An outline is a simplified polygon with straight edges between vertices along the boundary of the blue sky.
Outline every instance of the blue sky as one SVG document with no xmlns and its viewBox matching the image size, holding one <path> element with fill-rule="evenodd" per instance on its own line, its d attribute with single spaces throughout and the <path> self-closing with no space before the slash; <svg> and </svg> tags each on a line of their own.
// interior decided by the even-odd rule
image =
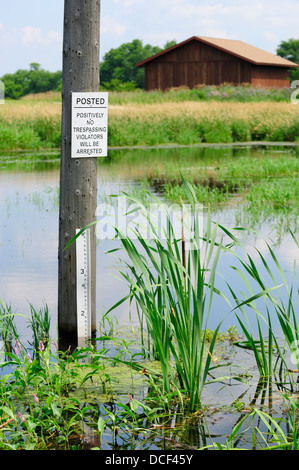
<svg viewBox="0 0 299 470">
<path fill-rule="evenodd" d="M 235 39 L 244 41 L 273 53 L 281 41 L 299 37 L 298 27 L 299 9 L 299 0 L 252 0 L 248 1 L 234 0 L 210 1 L 204 0 L 101 0 L 101 58 L 109 50 L 137 38 L 152 45 L 163 47 L 168 40 L 182 41 L 195 35 Z M 30 62 L 38 62 L 44 69 L 52 71 L 61 70 L 62 66 L 61 54 L 63 31 L 63 16 L 64 0 L 0 0 L 0 77 L 5 73 L 12 73 L 21 68 L 29 68 Z"/>
</svg>

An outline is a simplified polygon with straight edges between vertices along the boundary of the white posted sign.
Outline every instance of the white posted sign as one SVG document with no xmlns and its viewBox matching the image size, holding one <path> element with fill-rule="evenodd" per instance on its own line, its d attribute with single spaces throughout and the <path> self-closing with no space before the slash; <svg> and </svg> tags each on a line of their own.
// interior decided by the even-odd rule
<svg viewBox="0 0 299 470">
<path fill-rule="evenodd" d="M 108 111 L 108 92 L 72 92 L 72 129 L 71 152 L 72 158 L 91 157 L 103 157 L 107 156 Z"/>
</svg>

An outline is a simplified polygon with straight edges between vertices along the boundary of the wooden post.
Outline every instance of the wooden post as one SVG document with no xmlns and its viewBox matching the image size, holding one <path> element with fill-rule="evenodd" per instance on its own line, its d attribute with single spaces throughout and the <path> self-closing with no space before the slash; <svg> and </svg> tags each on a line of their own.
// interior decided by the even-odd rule
<svg viewBox="0 0 299 470">
<path fill-rule="evenodd" d="M 82 228 L 95 220 L 97 200 L 97 158 L 71 158 L 71 92 L 90 92 L 99 91 L 100 0 L 65 0 L 64 5 L 63 71 L 62 80 L 62 110 L 61 143 L 60 194 L 59 221 L 58 274 L 58 331 L 59 341 L 62 349 L 77 346 L 76 264 L 76 247 L 74 242 L 66 251 L 63 251 L 68 242 L 75 236 L 77 228 Z M 95 226 L 92 227 L 91 232 L 91 330 L 95 334 L 96 324 L 96 237 Z"/>
</svg>

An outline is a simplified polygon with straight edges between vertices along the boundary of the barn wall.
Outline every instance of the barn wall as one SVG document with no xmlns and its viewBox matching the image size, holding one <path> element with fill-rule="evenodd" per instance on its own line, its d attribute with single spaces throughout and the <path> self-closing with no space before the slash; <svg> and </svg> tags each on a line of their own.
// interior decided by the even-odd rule
<svg viewBox="0 0 299 470">
<path fill-rule="evenodd" d="M 151 90 L 158 89 L 165 90 L 172 87 L 186 86 L 193 89 L 196 85 L 219 85 L 225 83 L 241 84 L 242 83 L 250 83 L 255 86 L 275 86 L 277 87 L 288 86 L 288 70 L 283 68 L 271 67 L 255 66 L 248 62 L 216 48 L 194 40 L 180 46 L 160 56 L 145 64 L 146 70 L 146 90 Z"/>
<path fill-rule="evenodd" d="M 258 66 L 252 65 L 252 85 L 256 87 L 276 87 L 278 88 L 289 87 L 290 83 L 289 78 L 289 70 L 286 68 L 282 68 L 266 66 Z"/>
</svg>

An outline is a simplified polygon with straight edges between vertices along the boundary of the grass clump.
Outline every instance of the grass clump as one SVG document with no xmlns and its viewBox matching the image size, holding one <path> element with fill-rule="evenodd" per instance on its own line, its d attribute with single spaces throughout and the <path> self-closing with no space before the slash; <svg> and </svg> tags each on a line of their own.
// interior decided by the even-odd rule
<svg viewBox="0 0 299 470">
<path fill-rule="evenodd" d="M 298 113 L 296 107 L 286 98 L 288 90 L 276 95 L 274 91 L 258 95 L 258 90 L 252 90 L 252 99 L 246 86 L 242 90 L 248 97 L 243 99 L 237 88 L 229 87 L 223 93 L 218 90 L 170 90 L 166 92 L 110 92 L 109 97 L 109 120 L 108 143 L 109 147 L 119 147 L 141 145 L 149 146 L 173 144 L 182 145 L 189 145 L 201 143 L 220 143 L 262 141 L 296 141 L 299 137 Z M 7 100 L 0 110 L 0 120 L 2 124 L 1 149 L 58 148 L 60 145 L 61 113 L 61 96 L 41 94 L 37 96 L 29 96 L 17 101 Z M 199 98 L 204 92 L 206 97 Z M 285 98 L 279 98 L 285 93 Z"/>
<path fill-rule="evenodd" d="M 232 154 L 218 159 L 216 152 L 214 158 L 207 161 L 199 157 L 190 162 L 185 163 L 183 159 L 179 162 L 181 174 L 192 186 L 197 198 L 205 207 L 209 207 L 215 210 L 233 205 L 236 209 L 236 218 L 238 222 L 251 227 L 256 226 L 264 221 L 275 220 L 275 225 L 281 229 L 289 227 L 295 232 L 297 225 L 299 201 L 298 183 L 299 162 L 296 155 L 291 152 L 284 153 L 277 150 L 269 155 L 262 152 L 257 156 L 244 154 L 239 157 Z M 147 182 L 156 193 L 163 196 L 166 200 L 172 203 L 178 203 L 182 200 L 186 201 L 188 197 L 182 178 L 177 172 L 174 164 L 170 163 L 169 165 L 161 166 L 156 165 L 147 176 Z"/>
<path fill-rule="evenodd" d="M 268 296 L 276 286 L 268 288 L 260 281 L 257 294 L 250 288 L 250 295 L 241 300 L 229 285 L 229 289 L 237 306 L 233 307 L 227 296 L 216 287 L 218 261 L 222 252 L 231 252 L 233 244 L 238 244 L 237 239 L 224 228 L 220 228 L 234 243 L 224 244 L 221 237 L 219 241 L 217 224 L 213 225 L 208 217 L 206 229 L 202 232 L 200 220 L 196 214 L 196 194 L 191 185 L 183 180 L 183 182 L 194 217 L 186 232 L 192 235 L 188 251 L 185 248 L 185 221 L 181 221 L 182 234 L 180 238 L 174 235 L 174 227 L 167 212 L 165 229 L 160 233 L 149 213 L 144 215 L 151 227 L 153 236 L 144 239 L 138 228 L 132 230 L 132 236 L 116 230 L 129 261 L 125 265 L 127 270 L 121 272 L 130 290 L 130 294 L 117 303 L 116 306 L 128 299 L 135 302 L 139 313 L 141 330 L 145 325 L 150 338 L 148 350 L 152 349 L 153 357 L 161 363 L 163 379 L 163 393 L 170 393 L 174 387 L 188 404 L 189 410 L 193 411 L 200 407 L 203 388 L 209 383 L 209 376 L 216 367 L 213 363 L 213 352 L 217 336 L 222 320 L 216 328 L 207 348 L 205 338 L 215 296 L 220 296 L 225 302 L 228 314 L 238 309 L 243 313 L 246 306 L 253 308 L 254 302 L 261 297 Z M 137 204 L 135 210 L 142 210 L 142 205 L 131 196 L 130 200 Z M 270 354 L 267 372 L 272 373 L 272 358 Z M 271 343 L 268 351 L 273 351 Z M 239 316 L 237 317 L 243 327 Z M 219 380 L 225 380 L 222 376 Z"/>
<path fill-rule="evenodd" d="M 144 104 L 141 108 L 136 104 L 128 104 L 120 106 L 111 106 L 109 116 L 110 130 L 108 142 L 110 146 L 176 144 L 221 143 L 260 141 L 294 141 L 299 137 L 298 130 L 298 115 L 296 107 L 290 103 L 247 103 L 201 102 L 165 102 L 157 104 Z M 127 134 L 123 141 L 123 133 Z"/>
</svg>

